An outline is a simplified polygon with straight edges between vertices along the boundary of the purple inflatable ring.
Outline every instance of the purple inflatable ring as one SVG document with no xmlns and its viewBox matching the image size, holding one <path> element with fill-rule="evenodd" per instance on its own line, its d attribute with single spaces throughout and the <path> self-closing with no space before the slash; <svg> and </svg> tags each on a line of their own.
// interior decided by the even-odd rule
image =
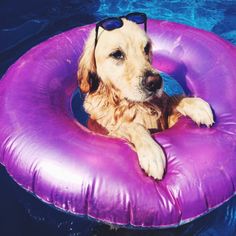
<svg viewBox="0 0 236 236">
<path fill-rule="evenodd" d="M 43 201 L 72 214 L 88 216 L 104 222 L 125 226 L 129 225 L 145 227 L 169 227 L 185 223 L 212 210 L 228 200 L 235 194 L 236 176 L 236 80 L 236 50 L 234 46 L 211 33 L 179 24 L 162 21 L 148 20 L 148 32 L 154 44 L 154 65 L 160 70 L 172 75 L 190 95 L 201 97 L 210 103 L 215 113 L 215 124 L 212 128 L 198 127 L 189 119 L 183 118 L 172 128 L 153 136 L 164 148 L 168 161 L 167 172 L 164 179 L 159 182 L 145 175 L 138 163 L 137 157 L 124 140 L 115 139 L 93 133 L 79 123 L 73 116 L 71 106 L 71 99 L 73 92 L 77 87 L 76 73 L 77 69 L 77 62 L 88 34 L 93 25 L 76 28 L 56 36 L 33 48 L 12 65 L 0 82 L 0 161 L 15 181 Z"/>
</svg>

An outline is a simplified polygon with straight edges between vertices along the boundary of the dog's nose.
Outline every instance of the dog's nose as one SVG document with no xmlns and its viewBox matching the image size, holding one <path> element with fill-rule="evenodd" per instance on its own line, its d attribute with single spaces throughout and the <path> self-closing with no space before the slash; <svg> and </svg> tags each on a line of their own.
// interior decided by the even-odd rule
<svg viewBox="0 0 236 236">
<path fill-rule="evenodd" d="M 143 84 L 144 88 L 151 92 L 154 92 L 161 88 L 162 84 L 162 79 L 160 75 L 158 74 L 151 73 L 147 73 L 145 77 L 144 77 L 142 81 L 142 86 Z"/>
</svg>

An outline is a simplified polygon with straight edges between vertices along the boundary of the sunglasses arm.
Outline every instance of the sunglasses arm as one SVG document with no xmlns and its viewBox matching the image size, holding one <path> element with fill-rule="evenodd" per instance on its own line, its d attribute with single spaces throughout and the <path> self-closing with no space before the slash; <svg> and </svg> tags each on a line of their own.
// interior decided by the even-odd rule
<svg viewBox="0 0 236 236">
<path fill-rule="evenodd" d="M 145 20 L 144 25 L 144 29 L 146 33 L 147 31 L 147 21 Z"/>
<path fill-rule="evenodd" d="M 97 23 L 95 31 L 95 42 L 94 46 L 95 44 L 94 49 L 96 47 L 98 39 L 97 40 L 99 26 Z"/>
</svg>

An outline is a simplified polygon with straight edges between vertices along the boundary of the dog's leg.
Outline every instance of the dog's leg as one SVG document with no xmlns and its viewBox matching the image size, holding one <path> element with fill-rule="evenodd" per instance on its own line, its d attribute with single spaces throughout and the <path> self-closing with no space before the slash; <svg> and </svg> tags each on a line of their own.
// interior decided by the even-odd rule
<svg viewBox="0 0 236 236">
<path fill-rule="evenodd" d="M 109 133 L 109 134 L 113 136 L 127 139 L 131 143 L 133 144 L 136 151 L 138 155 L 140 165 L 148 175 L 153 177 L 155 179 L 161 180 L 164 174 L 166 163 L 165 155 L 162 149 L 152 138 L 148 130 L 145 129 L 142 125 L 135 123 L 122 123 L 119 128 Z"/>
<path fill-rule="evenodd" d="M 195 122 L 199 125 L 202 124 L 206 125 L 208 127 L 212 126 L 214 122 L 213 115 L 210 105 L 207 102 L 200 98 L 191 98 L 187 97 L 182 99 L 181 99 L 177 106 L 176 105 L 176 110 L 185 116 L 188 116 Z"/>
</svg>

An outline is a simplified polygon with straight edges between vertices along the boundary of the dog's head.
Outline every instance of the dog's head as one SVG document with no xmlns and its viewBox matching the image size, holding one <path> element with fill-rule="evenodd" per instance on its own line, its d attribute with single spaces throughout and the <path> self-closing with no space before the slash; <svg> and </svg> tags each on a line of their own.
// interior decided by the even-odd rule
<svg viewBox="0 0 236 236">
<path fill-rule="evenodd" d="M 162 80 L 159 74 L 151 65 L 152 50 L 152 45 L 150 40 L 144 31 L 137 24 L 122 18 L 124 24 L 122 27 L 111 31 L 107 31 L 100 28 L 97 45 L 94 45 L 95 39 L 95 30 L 92 31 L 86 43 L 79 65 L 78 76 L 80 88 L 84 93 L 93 92 L 97 89 L 100 82 L 112 89 L 115 89 L 121 98 L 125 98 L 131 101 L 143 102 L 148 100 L 154 96 L 161 96 L 162 92 Z"/>
</svg>

